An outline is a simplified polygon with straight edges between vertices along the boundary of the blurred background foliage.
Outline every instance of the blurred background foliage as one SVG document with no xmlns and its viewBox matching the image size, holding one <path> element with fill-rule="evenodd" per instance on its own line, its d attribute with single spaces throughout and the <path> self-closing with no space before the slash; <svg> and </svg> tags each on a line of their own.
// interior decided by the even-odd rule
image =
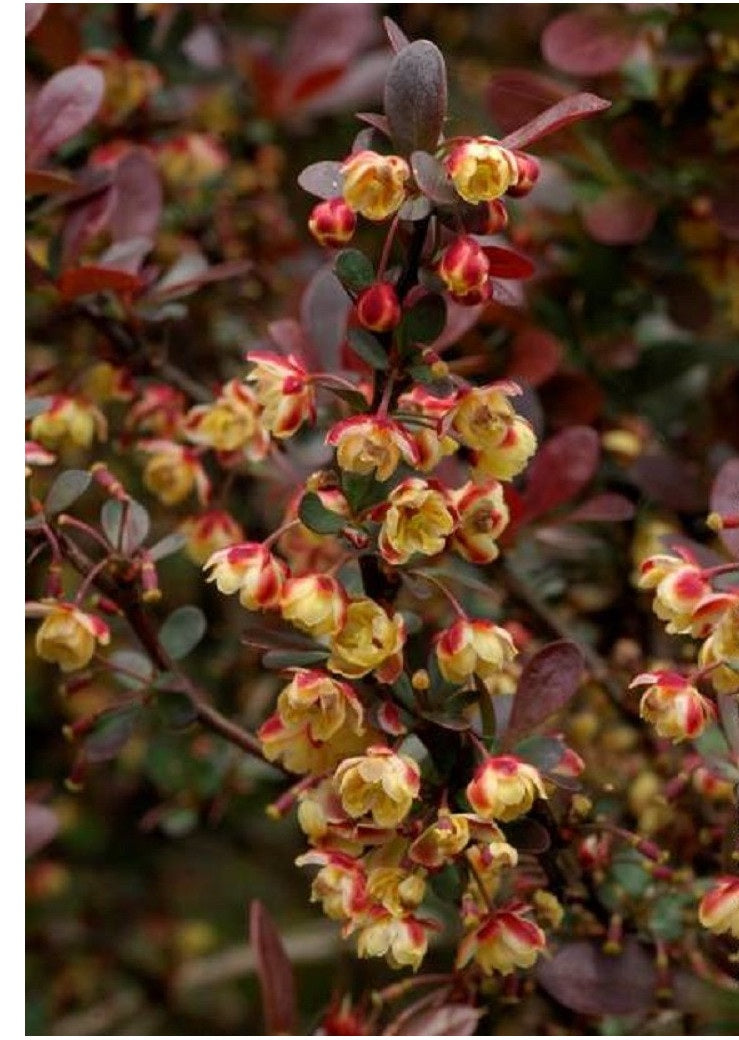
<svg viewBox="0 0 739 1040">
<path fill-rule="evenodd" d="M 573 89 L 591 89 L 614 102 L 608 115 L 543 142 L 543 177 L 530 197 L 512 205 L 511 241 L 537 261 L 538 273 L 526 289 L 526 306 L 494 304 L 447 355 L 465 373 L 489 379 L 506 373 L 527 383 L 526 412 L 546 435 L 584 424 L 597 428 L 602 449 L 594 487 L 628 498 L 636 515 L 623 524 L 546 525 L 518 542 L 515 560 L 559 618 L 604 655 L 623 684 L 647 660 L 671 652 L 630 580 L 633 561 L 655 549 L 666 531 L 709 544 L 704 522 L 713 475 L 739 447 L 739 163 L 739 16 L 735 5 L 603 5 L 578 59 L 554 21 L 570 10 L 559 5 L 51 4 L 27 37 L 27 83 L 32 93 L 54 72 L 92 53 L 108 77 L 104 117 L 59 150 L 56 162 L 77 173 L 126 141 L 153 147 L 165 200 L 151 260 L 163 270 L 195 251 L 212 264 L 250 260 L 249 273 L 204 287 L 165 314 L 149 314 L 146 334 L 189 375 L 207 385 L 243 372 L 243 353 L 263 338 L 268 321 L 299 311 L 300 293 L 324 259 L 304 229 L 311 202 L 296 186 L 296 175 L 306 163 L 345 155 L 358 128 L 353 111 L 376 108 L 389 55 L 379 20 L 390 14 L 410 36 L 434 39 L 449 62 L 453 130 L 504 133 Z M 260 1033 L 262 1024 L 251 952 L 245 942 L 246 904 L 259 897 L 275 916 L 297 968 L 303 1023 L 312 1031 L 334 992 L 367 990 L 390 979 L 385 965 L 356 961 L 308 899 L 308 880 L 292 864 L 302 844 L 293 819 L 269 820 L 263 808 L 281 790 L 273 772 L 177 717 L 177 704 L 163 704 L 101 739 L 80 793 L 64 787 L 75 757 L 61 729 L 107 703 L 104 684 L 63 696 L 56 673 L 28 652 L 28 791 L 54 812 L 58 833 L 28 863 L 28 1033 Z M 209 632 L 187 665 L 216 694 L 221 708 L 254 729 L 270 710 L 276 681 L 239 642 L 240 608 L 212 591 L 185 552 L 161 563 L 162 617 L 181 604 L 199 604 L 209 619 Z M 640 825 L 660 831 L 647 777 L 672 770 L 675 760 L 650 762 L 637 727 L 615 717 L 596 685 L 583 693 L 568 719 L 567 737 Z M 38 394 L 58 357 L 67 377 L 84 383 L 91 359 L 110 360 L 97 328 L 32 278 L 27 303 L 29 374 Z M 686 978 L 678 1004 L 651 1017 L 646 1032 L 730 1032 L 735 1010 L 706 983 Z M 237 481 L 229 507 L 250 537 L 260 538 L 276 525 L 295 475 L 266 472 Z M 577 1030 L 583 1021 L 540 993 L 521 1005 L 498 1009 L 490 1033 Z M 61 272 L 70 240 L 53 205 L 31 200 L 28 246 L 31 261 Z M 72 466 L 103 457 L 150 510 L 155 534 L 171 531 L 173 517 L 144 490 L 123 433 L 104 447 L 64 458 Z M 219 145 L 211 153 L 166 146 L 183 135 L 206 133 Z M 605 1017 L 593 1032 L 641 1032 L 645 1023 Z M 88 229 L 77 256 L 94 256 L 102 242 Z M 121 430 L 124 405 L 105 405 L 113 429 Z M 29 593 L 41 595 L 40 572 L 30 569 Z M 93 518 L 103 499 L 92 494 L 85 508 Z M 310 442 L 305 448 L 305 473 L 315 466 Z M 689 845 L 691 820 L 679 819 Z"/>
</svg>

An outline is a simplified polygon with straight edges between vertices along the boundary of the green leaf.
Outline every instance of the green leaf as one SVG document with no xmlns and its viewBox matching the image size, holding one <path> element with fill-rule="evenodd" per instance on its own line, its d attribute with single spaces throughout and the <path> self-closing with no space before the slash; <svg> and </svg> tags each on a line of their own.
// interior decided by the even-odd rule
<svg viewBox="0 0 739 1040">
<path fill-rule="evenodd" d="M 149 514 L 143 505 L 131 499 L 126 503 L 122 503 L 116 500 L 110 500 L 105 503 L 101 511 L 101 526 L 110 544 L 115 548 L 119 548 L 124 555 L 129 555 L 139 547 L 148 535 L 150 526 Z"/>
<path fill-rule="evenodd" d="M 172 532 L 164 537 L 149 549 L 149 553 L 151 557 L 155 562 L 174 554 L 180 550 L 185 545 L 187 540 L 185 536 L 178 532 Z"/>
<path fill-rule="evenodd" d="M 262 659 L 262 663 L 265 668 L 276 670 L 294 667 L 300 667 L 319 663 L 325 661 L 328 656 L 328 649 L 304 650 L 272 650 L 265 653 Z"/>
<path fill-rule="evenodd" d="M 636 851 L 628 850 L 615 856 L 612 864 L 610 873 L 613 880 L 631 896 L 637 897 L 642 896 L 652 882 L 651 875 L 644 869 L 642 857 Z"/>
<path fill-rule="evenodd" d="M 347 337 L 349 345 L 355 354 L 370 365 L 373 369 L 386 370 L 388 366 L 388 356 L 381 343 L 369 332 L 362 328 L 353 328 L 348 330 Z"/>
<path fill-rule="evenodd" d="M 205 634 L 207 627 L 205 615 L 197 606 L 187 605 L 179 608 L 172 612 L 162 625 L 159 634 L 159 638 L 167 653 L 175 660 L 180 660 L 190 653 L 198 644 Z"/>
<path fill-rule="evenodd" d="M 108 656 L 108 662 L 117 669 L 122 669 L 116 672 L 116 680 L 125 688 L 135 690 L 141 690 L 149 686 L 153 677 L 153 669 L 149 658 L 142 653 L 134 650 L 118 650 Z"/>
<path fill-rule="evenodd" d="M 71 469 L 61 473 L 54 481 L 45 499 L 44 509 L 47 514 L 53 514 L 58 513 L 66 509 L 72 504 L 86 491 L 91 481 L 91 474 L 84 470 Z"/>
<path fill-rule="evenodd" d="M 375 278 L 374 268 L 370 260 L 360 251 L 356 249 L 347 249 L 340 252 L 335 260 L 334 269 L 336 275 L 346 289 L 355 292 L 363 290 L 373 283 Z"/>
<path fill-rule="evenodd" d="M 402 324 L 403 337 L 407 343 L 419 343 L 428 344 L 433 342 L 440 336 L 446 325 L 446 307 L 443 297 L 434 293 L 428 293 L 420 299 L 405 313 Z"/>
<path fill-rule="evenodd" d="M 346 518 L 335 512 L 326 508 L 317 494 L 309 491 L 301 500 L 298 511 L 300 519 L 306 527 L 315 533 L 329 535 L 339 533 L 347 524 Z"/>
<path fill-rule="evenodd" d="M 132 735 L 141 710 L 137 704 L 126 709 L 107 712 L 98 719 L 93 729 L 86 737 L 84 741 L 84 755 L 91 762 L 103 762 L 114 758 L 126 744 Z"/>
<path fill-rule="evenodd" d="M 683 912 L 686 905 L 690 898 L 684 895 L 670 892 L 660 896 L 655 901 L 651 909 L 649 917 L 649 929 L 656 938 L 666 941 L 674 941 L 680 938 L 684 931 Z"/>
<path fill-rule="evenodd" d="M 347 387 L 339 386 L 328 382 L 322 383 L 323 388 L 331 392 L 349 405 L 355 413 L 362 414 L 366 412 L 368 404 L 366 397 L 358 390 L 352 390 Z"/>
<path fill-rule="evenodd" d="M 156 698 L 156 710 L 163 723 L 167 726 L 174 729 L 183 729 L 189 726 L 198 716 L 190 698 L 185 694 L 179 691 L 168 690 L 163 692 Z"/>
<path fill-rule="evenodd" d="M 393 479 L 380 483 L 371 477 L 344 471 L 341 478 L 342 488 L 353 513 L 357 514 L 385 500 L 393 486 Z"/>
</svg>

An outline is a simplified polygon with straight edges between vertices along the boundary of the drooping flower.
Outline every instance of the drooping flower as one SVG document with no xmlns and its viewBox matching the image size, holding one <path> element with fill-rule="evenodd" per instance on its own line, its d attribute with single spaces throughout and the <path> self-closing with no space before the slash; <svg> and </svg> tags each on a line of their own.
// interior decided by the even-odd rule
<svg viewBox="0 0 739 1040">
<path fill-rule="evenodd" d="M 537 769 L 514 755 L 489 756 L 477 769 L 472 780 L 466 788 L 467 797 L 474 810 L 485 819 L 496 819 L 506 822 L 514 819 L 528 812 L 537 798 L 546 799 L 547 795 L 540 775 Z"/>
<path fill-rule="evenodd" d="M 387 747 L 373 746 L 368 748 L 365 755 L 344 760 L 338 767 L 334 776 L 334 783 L 344 809 L 352 818 L 357 819 L 367 816 L 379 827 L 388 828 L 397 827 L 409 813 L 420 788 L 420 771 L 415 761 L 407 756 L 396 754 Z"/>
<path fill-rule="evenodd" d="M 454 858 L 466 847 L 470 839 L 470 825 L 466 814 L 452 813 L 447 810 L 440 810 L 434 823 L 425 829 L 419 837 L 414 841 L 409 850 L 409 857 L 415 862 L 427 868 L 432 869 L 440 867 Z"/>
<path fill-rule="evenodd" d="M 456 402 L 451 411 L 450 428 L 465 446 L 480 451 L 486 451 L 498 446 L 503 442 L 516 414 L 509 397 L 520 392 L 518 386 L 512 383 L 494 383 L 480 387 L 467 387 L 457 394 Z"/>
<path fill-rule="evenodd" d="M 269 436 L 259 414 L 259 404 L 256 396 L 249 387 L 237 379 L 232 379 L 224 385 L 217 399 L 211 404 L 196 405 L 188 412 L 184 422 L 184 432 L 192 443 L 224 452 L 233 452 L 243 450 L 252 461 L 259 461 L 265 457 L 269 449 Z"/>
<path fill-rule="evenodd" d="M 515 157 L 511 151 L 503 147 L 493 138 L 482 136 L 469 139 L 458 144 L 452 149 L 445 161 L 445 167 L 457 191 L 462 198 L 473 205 L 499 198 L 518 180 L 519 173 Z"/>
<path fill-rule="evenodd" d="M 704 927 L 716 934 L 722 934 L 727 933 L 735 939 L 739 939 L 739 876 L 725 875 L 715 879 L 712 886 L 701 899 L 698 914 L 700 922 Z"/>
<path fill-rule="evenodd" d="M 531 968 L 546 946 L 546 938 L 540 927 L 523 915 L 529 908 L 513 903 L 510 907 L 496 910 L 486 915 L 483 919 L 462 941 L 459 947 L 456 964 L 458 969 L 464 968 L 473 958 L 487 976 L 497 972 L 502 975 L 508 975 L 518 968 Z"/>
<path fill-rule="evenodd" d="M 293 353 L 285 357 L 269 351 L 249 351 L 246 359 L 254 365 L 247 376 L 247 381 L 253 383 L 256 397 L 262 409 L 261 420 L 266 429 L 277 439 L 285 439 L 293 436 L 304 422 L 314 424 L 316 415 L 315 389 L 311 382 L 310 375 L 302 362 Z"/>
<path fill-rule="evenodd" d="M 412 390 L 401 395 L 398 401 L 398 412 L 419 416 L 419 424 L 408 422 L 409 433 L 418 448 L 418 457 L 414 467 L 423 472 L 429 472 L 435 468 L 442 458 L 457 451 L 459 446 L 454 438 L 439 432 L 441 424 L 456 401 L 456 395 L 440 398 L 433 395 L 423 386 L 414 386 Z"/>
<path fill-rule="evenodd" d="M 739 693 L 739 668 L 735 665 L 739 658 L 739 601 L 727 608 L 702 646 L 699 653 L 699 663 L 702 668 L 710 668 L 710 680 L 715 690 L 719 693 L 732 694 Z"/>
<path fill-rule="evenodd" d="M 475 564 L 489 563 L 499 556 L 497 540 L 509 522 L 509 511 L 505 501 L 501 484 L 493 479 L 482 483 L 470 482 L 449 494 L 456 509 L 459 521 L 449 543 L 462 557 Z"/>
<path fill-rule="evenodd" d="M 537 441 L 533 430 L 528 421 L 520 416 L 515 415 L 507 429 L 505 435 L 499 443 L 484 450 L 473 453 L 472 463 L 473 467 L 472 472 L 473 478 L 485 481 L 492 477 L 505 481 L 513 478 L 523 471 L 530 458 L 534 455 L 537 447 Z"/>
<path fill-rule="evenodd" d="M 485 619 L 460 618 L 438 636 L 436 647 L 436 654 L 440 672 L 447 681 L 454 683 L 464 683 L 476 675 L 484 682 L 495 678 L 514 658 L 516 651 L 512 638 L 506 630 Z"/>
<path fill-rule="evenodd" d="M 64 394 L 59 394 L 54 396 L 46 409 L 33 417 L 30 424 L 30 436 L 48 449 L 57 449 L 66 445 L 83 448 L 89 448 L 95 438 L 103 442 L 107 436 L 107 422 L 101 411 L 92 403 L 82 398 Z"/>
<path fill-rule="evenodd" d="M 85 667 L 91 660 L 98 644 L 106 646 L 110 639 L 110 628 L 101 618 L 83 611 L 73 603 L 59 601 L 29 605 L 29 614 L 42 616 L 43 620 L 36 633 L 35 646 L 38 656 L 44 660 L 58 664 L 62 672 L 71 672 Z"/>
<path fill-rule="evenodd" d="M 333 637 L 330 656 L 327 663 L 329 669 L 348 678 L 358 678 L 372 671 L 383 681 L 392 683 L 402 669 L 402 648 L 405 641 L 405 628 L 402 616 L 398 613 L 391 616 L 370 598 L 362 597 L 350 601 L 347 608 L 345 621 L 339 632 Z"/>
<path fill-rule="evenodd" d="M 642 696 L 639 709 L 641 717 L 653 725 L 659 735 L 677 742 L 700 735 L 708 723 L 714 719 L 715 711 L 712 703 L 700 694 L 687 678 L 674 672 L 661 670 L 650 673 L 643 673 L 632 680 L 631 686 L 648 685 Z"/>
<path fill-rule="evenodd" d="M 658 618 L 667 622 L 666 629 L 667 633 L 678 634 L 689 632 L 692 625 L 694 612 L 702 600 L 711 593 L 711 587 L 698 566 L 681 557 L 667 554 L 660 554 L 647 558 L 641 565 L 638 584 L 640 589 L 655 589 L 653 607 Z"/>
<path fill-rule="evenodd" d="M 405 563 L 415 553 L 432 556 L 443 551 L 447 539 L 452 533 L 457 522 L 454 508 L 441 485 L 418 478 L 408 478 L 402 482 L 390 493 L 386 505 L 382 507 L 382 525 L 378 540 L 379 551 L 386 561 L 395 565 Z"/>
<path fill-rule="evenodd" d="M 192 561 L 201 566 L 218 550 L 226 548 L 243 540 L 244 534 L 242 527 L 228 512 L 218 509 L 213 509 L 185 519 L 180 526 L 180 530 L 186 539 L 186 551 Z"/>
<path fill-rule="evenodd" d="M 288 579 L 284 584 L 280 605 L 282 616 L 300 629 L 316 637 L 327 636 L 335 636 L 343 626 L 346 620 L 348 597 L 343 587 L 333 576 L 320 574 L 308 574 Z"/>
<path fill-rule="evenodd" d="M 343 199 L 352 210 L 373 221 L 382 221 L 397 211 L 405 200 L 406 192 L 406 183 L 410 177 L 410 169 L 406 161 L 398 156 L 380 154 L 370 150 L 363 150 L 352 155 L 344 161 L 341 167 Z"/>
<path fill-rule="evenodd" d="M 402 460 L 411 466 L 418 462 L 418 448 L 407 430 L 399 423 L 393 420 L 372 415 L 360 415 L 342 421 L 333 426 L 326 437 L 326 443 L 337 448 L 337 459 L 339 467 L 343 470 L 364 475 L 374 475 L 378 481 L 385 481 L 393 474 Z"/>
<path fill-rule="evenodd" d="M 286 565 L 260 543 L 240 543 L 214 553 L 206 563 L 204 569 L 210 571 L 207 580 L 215 582 L 219 592 L 228 595 L 238 592 L 240 601 L 248 610 L 278 608 L 284 584 L 289 575 Z"/>
<path fill-rule="evenodd" d="M 362 927 L 357 936 L 357 950 L 359 958 L 385 956 L 389 965 L 394 968 L 410 967 L 415 971 L 420 965 L 427 951 L 430 923 L 422 920 L 411 914 L 402 917 L 398 917 L 386 912 L 379 911 L 373 915 L 374 919 Z"/>
<path fill-rule="evenodd" d="M 337 850 L 311 850 L 296 859 L 297 866 L 312 865 L 319 865 L 320 869 L 314 879 L 311 888 L 311 902 L 320 902 L 324 913 L 331 919 L 339 921 L 353 921 L 365 912 L 368 904 L 366 877 L 363 862 Z"/>
<path fill-rule="evenodd" d="M 139 442 L 139 448 L 151 456 L 146 464 L 143 475 L 144 484 L 164 505 L 175 505 L 181 502 L 195 489 L 202 504 L 207 501 L 210 493 L 210 483 L 201 462 L 197 451 L 168 440 L 156 439 Z"/>
</svg>

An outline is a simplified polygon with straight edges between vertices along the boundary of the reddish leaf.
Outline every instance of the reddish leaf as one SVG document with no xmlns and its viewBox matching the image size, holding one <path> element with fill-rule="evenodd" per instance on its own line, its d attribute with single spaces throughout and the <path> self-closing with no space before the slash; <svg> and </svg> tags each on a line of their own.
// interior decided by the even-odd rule
<svg viewBox="0 0 739 1040">
<path fill-rule="evenodd" d="M 370 52 L 355 59 L 343 72 L 341 76 L 331 87 L 313 95 L 310 99 L 302 101 L 300 109 L 300 116 L 307 114 L 313 116 L 331 113 L 340 113 L 380 100 L 391 59 L 389 53 L 384 49 Z M 385 143 L 383 139 L 378 150 L 383 151 Z"/>
<path fill-rule="evenodd" d="M 571 11 L 558 17 L 545 28 L 541 41 L 542 51 L 547 62 L 560 71 L 577 76 L 601 75 L 617 70 L 628 57 L 634 46 L 634 38 L 622 10 L 615 12 L 600 8 Z"/>
<path fill-rule="evenodd" d="M 537 386 L 544 382 L 557 371 L 563 354 L 563 347 L 559 340 L 549 332 L 534 326 L 527 326 L 517 332 L 511 344 L 511 351 L 506 371 L 506 375 L 512 378 L 521 378 L 533 386 Z"/>
<path fill-rule="evenodd" d="M 111 187 L 103 187 L 90 196 L 83 196 L 79 203 L 71 207 L 62 234 L 62 264 L 66 267 L 75 261 L 82 251 L 86 243 L 106 227 L 116 196 Z"/>
<path fill-rule="evenodd" d="M 387 16 L 383 18 L 383 25 L 389 40 L 391 46 L 396 54 L 409 45 L 410 41 L 394 20 Z"/>
<path fill-rule="evenodd" d="M 265 1025 L 267 1034 L 296 1035 L 297 1011 L 294 972 L 272 918 L 261 902 L 256 900 L 251 903 L 249 914 L 249 939 L 254 951 L 261 993 Z"/>
<path fill-rule="evenodd" d="M 625 521 L 632 518 L 635 512 L 633 503 L 625 496 L 611 492 L 606 492 L 594 496 L 579 506 L 565 518 L 566 522 L 619 521 Z"/>
<path fill-rule="evenodd" d="M 569 501 L 591 480 L 597 468 L 600 452 L 598 435 L 592 428 L 577 426 L 568 428 L 545 442 L 528 469 L 528 482 L 523 496 L 525 516 L 528 521 Z"/>
<path fill-rule="evenodd" d="M 390 127 L 387 118 L 383 115 L 371 112 L 358 112 L 355 117 L 389 138 L 390 134 Z"/>
<path fill-rule="evenodd" d="M 485 237 L 481 236 L 476 239 L 483 248 L 489 262 L 491 277 L 516 280 L 529 278 L 535 271 L 534 265 L 529 258 L 510 250 L 494 245 L 487 245 Z"/>
<path fill-rule="evenodd" d="M 735 516 L 739 515 L 739 458 L 733 458 L 724 463 L 714 481 L 711 493 L 711 510 L 726 515 Z M 739 528 L 721 530 L 720 536 L 727 549 L 735 558 L 739 558 Z"/>
<path fill-rule="evenodd" d="M 385 84 L 384 107 L 391 128 L 394 145 L 401 154 L 410 155 L 414 150 L 434 151 L 442 132 L 447 109 L 447 85 L 444 59 L 438 48 L 428 40 L 418 40 L 403 48 L 392 61 Z"/>
<path fill-rule="evenodd" d="M 299 357 L 304 354 L 306 345 L 304 332 L 299 322 L 290 318 L 282 318 L 267 325 L 267 332 L 272 341 L 277 345 L 283 354 L 294 354 Z"/>
<path fill-rule="evenodd" d="M 447 314 L 445 327 L 439 338 L 430 345 L 437 353 L 444 350 L 455 343 L 467 332 L 476 325 L 480 315 L 485 308 L 485 305 L 471 306 L 460 304 L 447 296 L 446 301 Z"/>
<path fill-rule="evenodd" d="M 34 29 L 41 19 L 48 5 L 44 3 L 25 3 L 25 36 L 29 35 Z"/>
<path fill-rule="evenodd" d="M 151 238 L 155 237 L 162 211 L 162 187 L 154 161 L 148 154 L 139 149 L 126 155 L 117 165 L 114 179 L 115 199 L 110 218 L 110 228 L 114 240 L 119 241 L 132 238 L 146 237 Z"/>
<path fill-rule="evenodd" d="M 297 182 L 304 191 L 323 199 L 333 198 L 341 195 L 341 184 L 340 163 L 333 161 L 322 161 L 308 166 L 298 175 Z"/>
<path fill-rule="evenodd" d="M 134 293 L 140 289 L 142 285 L 141 278 L 126 271 L 94 265 L 88 265 L 64 272 L 58 282 L 59 291 L 65 300 L 71 300 L 83 296 L 108 291 L 125 295 Z"/>
<path fill-rule="evenodd" d="M 473 1036 L 484 1011 L 461 1003 L 450 1003 L 437 1007 L 427 1007 L 405 1016 L 400 1027 L 394 1030 L 393 1035 L 428 1036 Z"/>
<path fill-rule="evenodd" d="M 67 175 L 39 169 L 27 169 L 25 175 L 25 194 L 28 196 L 36 194 L 48 194 L 64 192 L 74 188 L 75 182 Z"/>
<path fill-rule="evenodd" d="M 524 668 L 514 697 L 506 735 L 507 741 L 532 731 L 554 713 L 562 709 L 577 691 L 582 678 L 584 666 L 582 654 L 575 644 L 564 640 L 550 644 L 534 655 Z"/>
<path fill-rule="evenodd" d="M 566 87 L 552 79 L 525 69 L 503 69 L 493 74 L 486 90 L 486 98 L 491 114 L 504 133 L 509 133 L 538 116 L 546 108 L 564 99 L 568 92 Z"/>
<path fill-rule="evenodd" d="M 26 138 L 27 165 L 32 165 L 78 133 L 93 119 L 101 104 L 104 92 L 104 78 L 100 70 L 86 65 L 74 65 L 55 74 L 41 89 L 32 103 L 27 125 Z"/>
<path fill-rule="evenodd" d="M 293 105 L 300 105 L 316 95 L 329 90 L 340 80 L 346 70 L 344 64 L 341 64 L 317 70 L 306 76 L 294 86 L 293 93 L 286 98 L 284 104 L 280 106 L 280 110 L 288 110 Z"/>
<path fill-rule="evenodd" d="M 566 1007 L 581 1014 L 600 1015 L 617 1015 L 636 1014 L 652 1007 L 655 999 L 656 973 L 654 960 L 634 937 L 628 937 L 623 943 L 623 952 L 619 955 L 605 954 L 599 942 L 586 940 L 565 944 L 550 959 L 542 959 L 537 966 L 536 975 L 540 984 L 553 998 Z"/>
<path fill-rule="evenodd" d="M 46 806 L 32 802 L 27 802 L 25 808 L 25 854 L 27 858 L 38 852 L 56 836 L 59 828 L 59 821 L 53 810 Z"/>
<path fill-rule="evenodd" d="M 578 93 L 562 100 L 546 110 L 529 122 L 502 139 L 501 144 L 508 148 L 523 149 L 536 141 L 576 122 L 594 116 L 610 107 L 611 102 L 590 93 Z"/>
<path fill-rule="evenodd" d="M 654 203 L 637 190 L 629 187 L 616 187 L 605 192 L 594 202 L 583 206 L 582 211 L 584 224 L 591 236 L 598 242 L 611 245 L 632 244 L 644 241 L 652 231 L 657 217 L 657 209 Z"/>
<path fill-rule="evenodd" d="M 180 281 L 171 281 L 163 282 L 147 294 L 147 302 L 160 302 L 185 296 L 204 285 L 240 277 L 250 272 L 253 268 L 253 262 L 249 260 L 233 260 L 214 265 Z"/>
<path fill-rule="evenodd" d="M 629 468 L 629 475 L 649 500 L 681 512 L 699 512 L 705 509 L 706 499 L 697 468 L 686 460 L 662 449 L 642 456 Z"/>
<path fill-rule="evenodd" d="M 588 425 L 596 421 L 602 410 L 605 398 L 604 391 L 592 377 L 581 371 L 561 371 L 554 374 L 540 389 L 541 402 L 550 424 L 555 428 L 570 427 L 576 425 Z"/>
<path fill-rule="evenodd" d="M 302 297 L 300 312 L 301 323 L 311 343 L 307 359 L 311 368 L 326 371 L 336 371 L 341 367 L 339 362 L 341 345 L 344 339 L 351 302 L 346 292 L 329 265 L 319 269 L 311 280 Z"/>
<path fill-rule="evenodd" d="M 434 202 L 443 205 L 451 205 L 458 202 L 459 198 L 441 162 L 427 152 L 421 151 L 414 151 L 411 157 L 411 164 L 416 183 L 423 193 Z"/>
</svg>

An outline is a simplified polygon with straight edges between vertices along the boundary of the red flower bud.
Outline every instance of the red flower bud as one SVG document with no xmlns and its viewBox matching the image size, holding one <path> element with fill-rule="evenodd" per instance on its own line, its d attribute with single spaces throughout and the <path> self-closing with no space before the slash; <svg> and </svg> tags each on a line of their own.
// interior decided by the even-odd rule
<svg viewBox="0 0 739 1040">
<path fill-rule="evenodd" d="M 489 281 L 489 261 L 483 249 L 471 236 L 458 236 L 443 252 L 438 265 L 438 272 L 454 299 L 458 302 L 466 304 L 476 304 L 488 298 L 490 294 Z"/>
<path fill-rule="evenodd" d="M 508 221 L 508 214 L 504 204 L 499 198 L 489 201 L 486 205 L 487 212 L 479 232 L 480 234 L 491 235 L 496 234 L 506 228 Z M 512 194 L 510 188 L 508 194 Z"/>
<path fill-rule="evenodd" d="M 386 282 L 377 282 L 360 293 L 356 305 L 357 315 L 362 326 L 376 332 L 383 332 L 391 330 L 397 326 L 401 317 L 401 308 L 394 287 Z"/>
<path fill-rule="evenodd" d="M 309 230 L 320 245 L 327 247 L 339 247 L 350 241 L 354 234 L 356 227 L 356 215 L 342 198 L 332 198 L 317 204 L 313 209 L 308 222 Z"/>
<path fill-rule="evenodd" d="M 516 182 L 508 188 L 507 194 L 512 197 L 523 197 L 531 191 L 539 178 L 540 168 L 538 161 L 530 155 L 520 151 L 513 151 L 518 175 Z"/>
</svg>

